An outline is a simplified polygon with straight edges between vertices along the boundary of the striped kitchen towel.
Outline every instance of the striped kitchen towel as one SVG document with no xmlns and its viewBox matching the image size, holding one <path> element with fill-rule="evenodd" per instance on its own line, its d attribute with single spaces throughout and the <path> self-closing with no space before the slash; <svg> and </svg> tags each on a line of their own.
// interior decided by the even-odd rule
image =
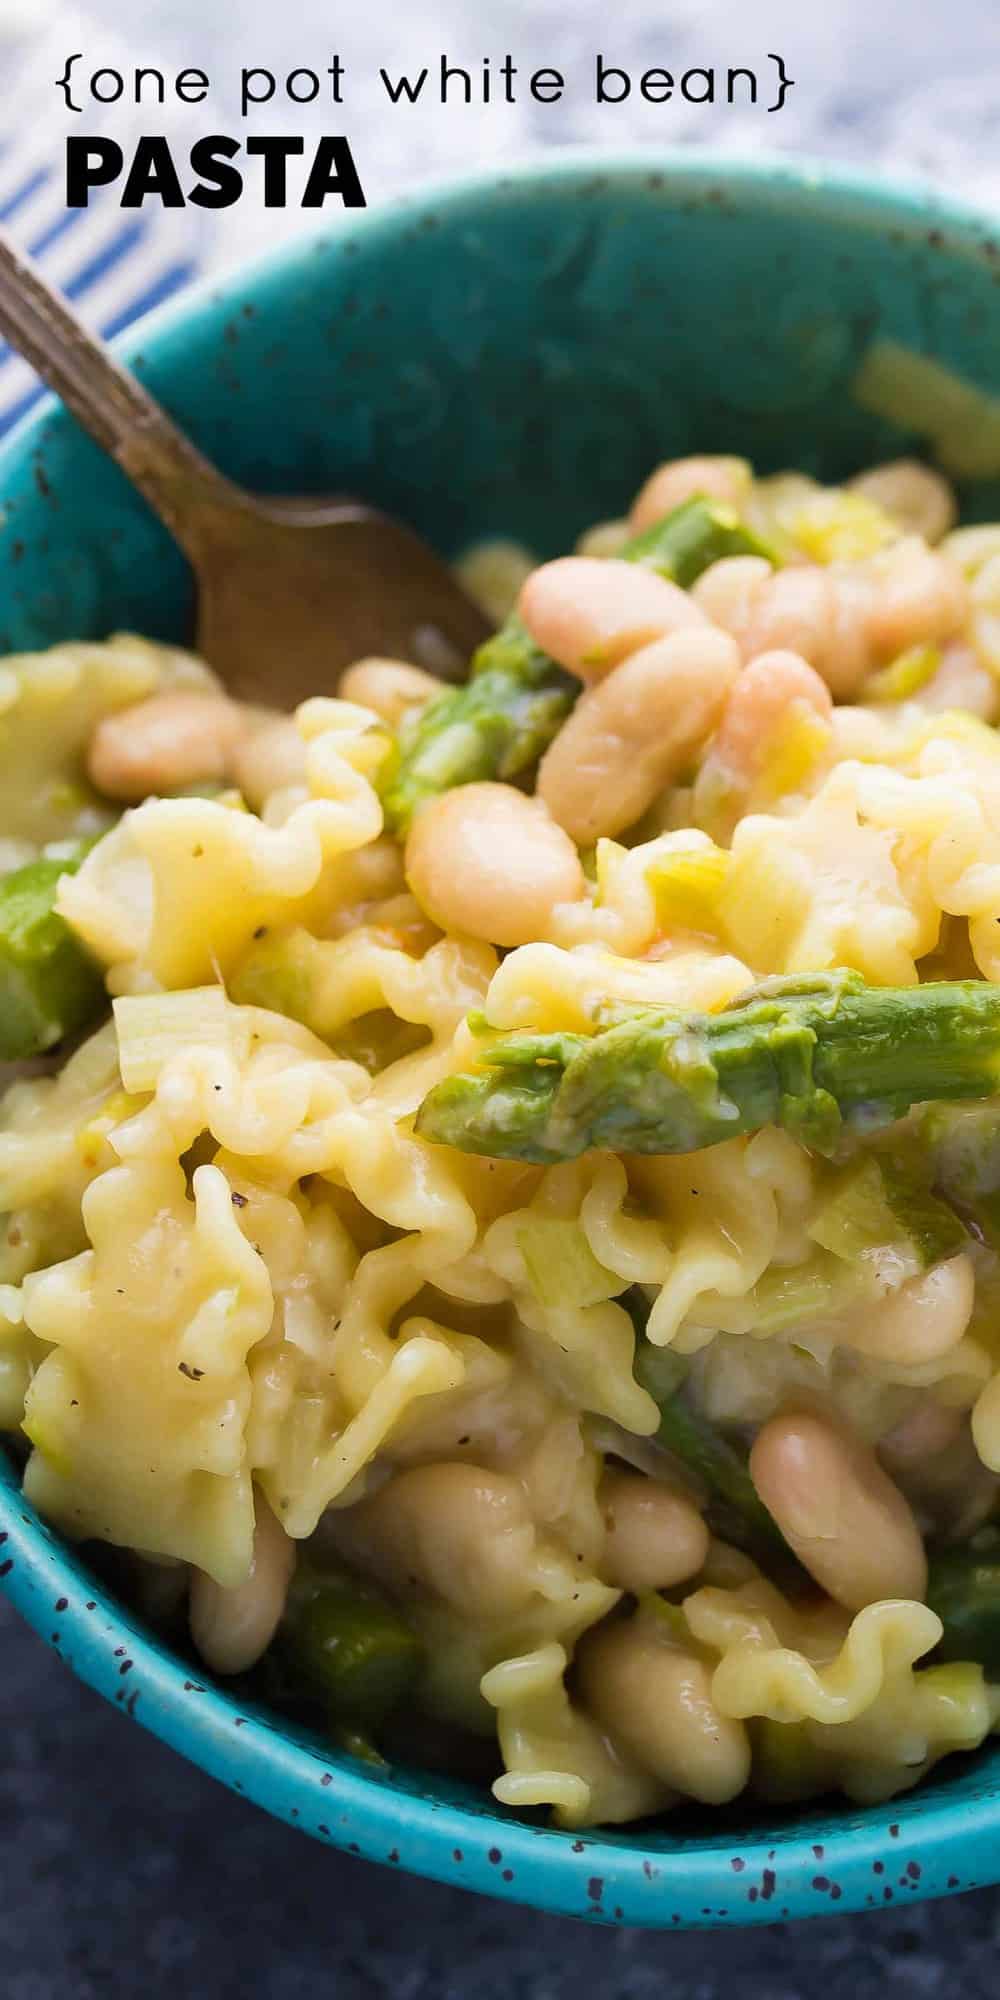
<svg viewBox="0 0 1000 2000">
<path fill-rule="evenodd" d="M 0 73 L 6 86 L 0 124 L 0 223 L 37 261 L 42 272 L 66 293 L 88 325 L 110 337 L 179 287 L 195 269 L 197 228 L 189 210 L 166 210 L 157 203 L 127 211 L 119 206 L 120 188 L 93 189 L 87 209 L 68 209 L 65 204 L 65 140 L 70 131 L 104 130 L 122 146 L 127 159 L 140 131 L 165 128 L 159 117 L 118 103 L 97 121 L 69 113 L 55 84 L 70 52 L 84 52 L 78 72 L 108 65 L 130 74 L 135 62 L 123 45 L 76 9 L 42 0 L 0 0 Z M 43 392 L 36 374 L 5 344 L 0 341 L 0 434 L 18 420 Z"/>
</svg>

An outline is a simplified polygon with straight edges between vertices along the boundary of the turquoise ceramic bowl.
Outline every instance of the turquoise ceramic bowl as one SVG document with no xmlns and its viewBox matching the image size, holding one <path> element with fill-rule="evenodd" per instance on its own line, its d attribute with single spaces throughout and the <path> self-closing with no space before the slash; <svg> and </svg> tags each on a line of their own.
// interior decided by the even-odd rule
<svg viewBox="0 0 1000 2000">
<path fill-rule="evenodd" d="M 667 159 L 560 161 L 418 197 L 187 298 L 131 336 L 124 351 L 199 442 L 229 473 L 261 489 L 358 491 L 409 518 L 447 551 L 488 530 L 515 531 L 546 554 L 566 547 L 585 523 L 618 512 L 658 456 L 720 449 L 836 476 L 913 444 L 853 404 L 849 386 L 865 346 L 878 332 L 930 353 L 989 389 L 1000 352 L 1000 251 L 988 224 L 920 192 L 893 190 L 825 170 L 691 156 Z M 0 1452 L 0 1578 L 20 1610 L 77 1674 L 222 1781 L 320 1840 L 418 1873 L 590 1919 L 668 1927 L 752 1922 L 902 1902 L 1000 1879 L 1000 1749 L 948 1763 L 929 1785 L 887 1807 L 861 1809 L 833 1801 L 789 1814 L 747 1809 L 577 1837 L 517 1821 L 483 1796 L 418 1770 L 372 1771 L 238 1703 L 157 1642 L 20 1499 L 13 1470 Z M 175 638 L 185 633 L 190 591 L 183 564 L 139 500 L 61 410 L 50 405 L 0 452 L 0 644 L 5 651 L 126 627 Z M 968 492 L 969 512 L 1000 515 L 1000 490 Z"/>
</svg>

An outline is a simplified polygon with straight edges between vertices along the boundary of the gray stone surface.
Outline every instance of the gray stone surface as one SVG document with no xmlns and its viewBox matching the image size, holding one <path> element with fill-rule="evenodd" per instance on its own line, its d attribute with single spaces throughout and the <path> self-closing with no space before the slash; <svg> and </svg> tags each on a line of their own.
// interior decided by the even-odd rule
<svg viewBox="0 0 1000 2000">
<path fill-rule="evenodd" d="M 605 1930 L 529 1912 L 376 1868 L 316 1845 L 217 1786 L 73 1680 L 61 1663 L 0 1603 L 4 1751 L 0 1761 L 0 1996 L 5 2000 L 384 2000 L 707 2000 L 814 2000 L 929 2000 L 960 1993 L 964 2000 L 996 2000 L 1000 1892 L 984 1891 L 943 1903 L 762 1930 L 671 1935 Z"/>
</svg>

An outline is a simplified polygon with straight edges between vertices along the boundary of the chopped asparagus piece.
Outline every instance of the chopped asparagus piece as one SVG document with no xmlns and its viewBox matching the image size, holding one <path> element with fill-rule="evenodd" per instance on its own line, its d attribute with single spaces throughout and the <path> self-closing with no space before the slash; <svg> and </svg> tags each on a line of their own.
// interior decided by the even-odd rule
<svg viewBox="0 0 1000 2000">
<path fill-rule="evenodd" d="M 279 1642 L 284 1663 L 306 1692 L 322 1702 L 332 1723 L 364 1729 L 376 1724 L 405 1698 L 419 1673 L 423 1653 L 417 1636 L 398 1611 L 377 1591 L 346 1573 L 321 1572 L 300 1566 L 282 1625 Z"/>
<path fill-rule="evenodd" d="M 731 507 L 696 494 L 650 528 L 628 542 L 619 557 L 651 569 L 686 590 L 715 562 L 734 556 L 753 555 L 777 564 L 777 552 L 754 533 Z"/>
<path fill-rule="evenodd" d="M 581 684 L 538 648 L 519 619 L 515 616 L 474 655 L 469 682 L 440 696 L 404 727 L 381 788 L 388 828 L 404 834 L 416 809 L 427 799 L 456 786 L 485 779 L 514 780 L 535 765 L 570 712 Z M 620 559 L 634 562 L 686 588 L 714 561 L 735 553 L 771 554 L 729 508 L 699 497 L 688 500 L 622 549 Z"/>
<path fill-rule="evenodd" d="M 942 1549 L 930 1560 L 927 1602 L 942 1620 L 944 1631 L 938 1652 L 947 1660 L 976 1661 L 994 1675 L 1000 1672 L 1000 1530 L 992 1526 L 980 1530 L 967 1545 Z"/>
<path fill-rule="evenodd" d="M 0 1061 L 17 1061 L 41 1054 L 92 1021 L 107 1001 L 101 971 L 55 909 L 58 882 L 64 874 L 76 872 L 93 842 L 87 841 L 62 858 L 43 857 L 29 863 L 0 880 Z"/>
<path fill-rule="evenodd" d="M 762 1564 L 773 1566 L 776 1559 L 789 1565 L 794 1561 L 773 1519 L 759 1497 L 750 1476 L 745 1455 L 698 1414 L 682 1394 L 686 1371 L 684 1362 L 669 1349 L 656 1348 L 642 1338 L 649 1311 L 642 1293 L 634 1287 L 623 1300 L 638 1331 L 635 1376 L 656 1402 L 662 1414 L 657 1439 L 709 1494 L 707 1517 L 715 1532 Z"/>
<path fill-rule="evenodd" d="M 405 832 L 417 808 L 426 800 L 459 785 L 485 779 L 512 780 L 536 763 L 569 713 L 580 684 L 538 648 L 520 622 L 514 618 L 476 653 L 469 682 L 437 698 L 400 733 L 397 758 L 391 761 L 382 793 L 386 822 L 392 831 Z"/>
<path fill-rule="evenodd" d="M 845 1126 L 875 1130 L 923 1101 L 985 1098 L 1000 1082 L 1000 988 L 976 980 L 896 989 L 868 988 L 857 973 L 843 972 L 762 982 L 741 1001 L 715 1015 L 626 1010 L 591 1035 L 512 1033 L 485 1046 L 480 1069 L 447 1078 L 430 1092 L 418 1112 L 417 1129 L 423 1138 L 474 1153 L 552 1163 L 600 1146 L 623 1152 L 686 1153 L 774 1124 L 821 1153 L 833 1153 Z"/>
</svg>

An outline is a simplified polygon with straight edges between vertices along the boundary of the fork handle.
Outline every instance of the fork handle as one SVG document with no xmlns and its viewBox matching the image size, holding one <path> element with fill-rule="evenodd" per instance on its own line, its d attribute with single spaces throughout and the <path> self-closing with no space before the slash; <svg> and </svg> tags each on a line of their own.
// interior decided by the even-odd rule
<svg viewBox="0 0 1000 2000">
<path fill-rule="evenodd" d="M 62 294 L 43 279 L 33 261 L 16 249 L 6 232 L 0 229 L 0 332 L 59 396 L 94 440 L 111 456 L 144 497 L 188 556 L 195 561 L 220 513 L 230 513 L 244 501 L 243 491 L 216 469 L 187 438 L 148 391 L 80 321 Z"/>
</svg>

